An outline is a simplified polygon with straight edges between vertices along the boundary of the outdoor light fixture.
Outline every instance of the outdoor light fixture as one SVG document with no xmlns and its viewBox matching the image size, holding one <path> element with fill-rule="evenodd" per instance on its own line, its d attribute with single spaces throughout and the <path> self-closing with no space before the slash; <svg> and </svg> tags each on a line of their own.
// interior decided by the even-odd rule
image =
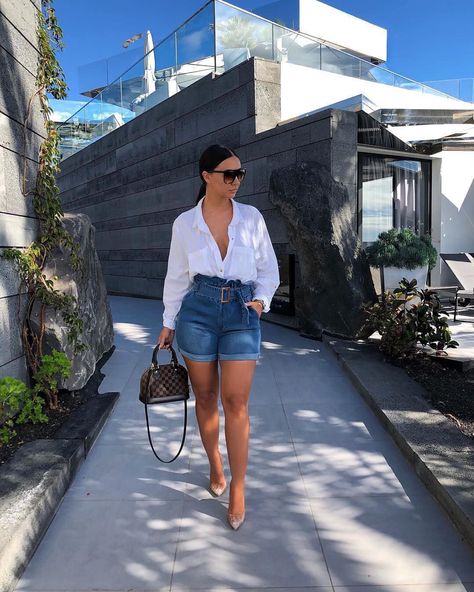
<svg viewBox="0 0 474 592">
<path fill-rule="evenodd" d="M 122 45 L 125 49 L 126 48 L 134 42 L 142 38 L 144 34 L 145 33 L 139 33 L 141 34 L 136 34 L 124 41 Z"/>
</svg>

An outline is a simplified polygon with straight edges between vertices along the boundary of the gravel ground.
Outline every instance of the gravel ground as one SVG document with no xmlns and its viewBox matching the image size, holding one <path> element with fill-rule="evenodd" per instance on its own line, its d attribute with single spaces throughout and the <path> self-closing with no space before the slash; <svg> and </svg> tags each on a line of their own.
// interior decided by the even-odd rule
<svg viewBox="0 0 474 592">
<path fill-rule="evenodd" d="M 445 366 L 438 361 L 431 358 L 420 358 L 409 361 L 405 361 L 403 365 L 409 376 L 415 380 L 427 390 L 427 398 L 433 406 L 448 418 L 466 435 L 474 439 L 474 370 L 463 372 L 453 368 Z"/>
</svg>

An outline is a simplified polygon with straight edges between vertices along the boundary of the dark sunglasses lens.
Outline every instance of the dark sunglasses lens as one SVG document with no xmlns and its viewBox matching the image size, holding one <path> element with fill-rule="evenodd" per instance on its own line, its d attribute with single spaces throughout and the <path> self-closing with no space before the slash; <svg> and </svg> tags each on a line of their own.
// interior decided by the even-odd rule
<svg viewBox="0 0 474 592">
<path fill-rule="evenodd" d="M 224 181 L 227 183 L 233 183 L 236 177 L 239 181 L 242 181 L 245 175 L 245 170 L 241 169 L 240 170 L 228 171 L 225 172 L 224 177 Z"/>
</svg>

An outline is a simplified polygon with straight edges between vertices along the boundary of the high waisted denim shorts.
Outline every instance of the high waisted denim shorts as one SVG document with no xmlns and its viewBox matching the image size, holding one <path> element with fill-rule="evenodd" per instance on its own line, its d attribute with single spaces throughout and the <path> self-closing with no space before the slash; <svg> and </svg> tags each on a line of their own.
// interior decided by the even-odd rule
<svg viewBox="0 0 474 592">
<path fill-rule="evenodd" d="M 260 354 L 261 330 L 259 313 L 254 309 L 243 304 L 253 299 L 254 289 L 253 283 L 245 284 L 238 280 L 228 280 L 214 276 L 195 274 L 191 288 L 185 295 L 176 319 L 175 334 L 179 351 L 185 356 L 192 360 L 198 361 L 258 359 Z"/>
</svg>

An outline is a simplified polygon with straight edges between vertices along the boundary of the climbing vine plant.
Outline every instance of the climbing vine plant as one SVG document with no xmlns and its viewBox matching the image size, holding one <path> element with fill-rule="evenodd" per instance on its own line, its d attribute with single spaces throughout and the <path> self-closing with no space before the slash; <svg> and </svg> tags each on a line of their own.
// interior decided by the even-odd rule
<svg viewBox="0 0 474 592">
<path fill-rule="evenodd" d="M 41 10 L 37 11 L 37 35 L 39 52 L 35 91 L 29 100 L 23 125 L 24 135 L 22 190 L 24 197 L 31 196 L 34 209 L 39 222 L 39 232 L 37 240 L 24 249 L 9 248 L 4 250 L 2 257 L 15 265 L 20 277 L 19 307 L 21 335 L 28 366 L 34 380 L 40 370 L 43 357 L 43 342 L 45 330 L 44 319 L 46 308 L 51 307 L 61 313 L 68 330 L 68 337 L 75 354 L 86 348 L 80 338 L 84 324 L 77 311 L 77 299 L 55 288 L 55 281 L 59 277 L 48 278 L 43 271 L 47 256 L 57 248 L 69 250 L 71 266 L 76 271 L 81 271 L 82 261 L 77 245 L 65 228 L 62 221 L 64 215 L 55 176 L 59 171 L 59 134 L 54 124 L 50 119 L 51 109 L 48 102 L 48 93 L 56 99 L 65 99 L 67 88 L 63 72 L 56 57 L 56 51 L 63 49 L 62 34 L 51 0 L 42 0 Z M 28 125 L 33 103 L 38 96 L 45 126 L 46 136 L 39 149 L 37 175 L 31 190 L 26 187 Z M 37 315 L 36 330 L 31 315 Z M 21 299 L 26 297 L 26 307 L 21 306 Z"/>
</svg>

